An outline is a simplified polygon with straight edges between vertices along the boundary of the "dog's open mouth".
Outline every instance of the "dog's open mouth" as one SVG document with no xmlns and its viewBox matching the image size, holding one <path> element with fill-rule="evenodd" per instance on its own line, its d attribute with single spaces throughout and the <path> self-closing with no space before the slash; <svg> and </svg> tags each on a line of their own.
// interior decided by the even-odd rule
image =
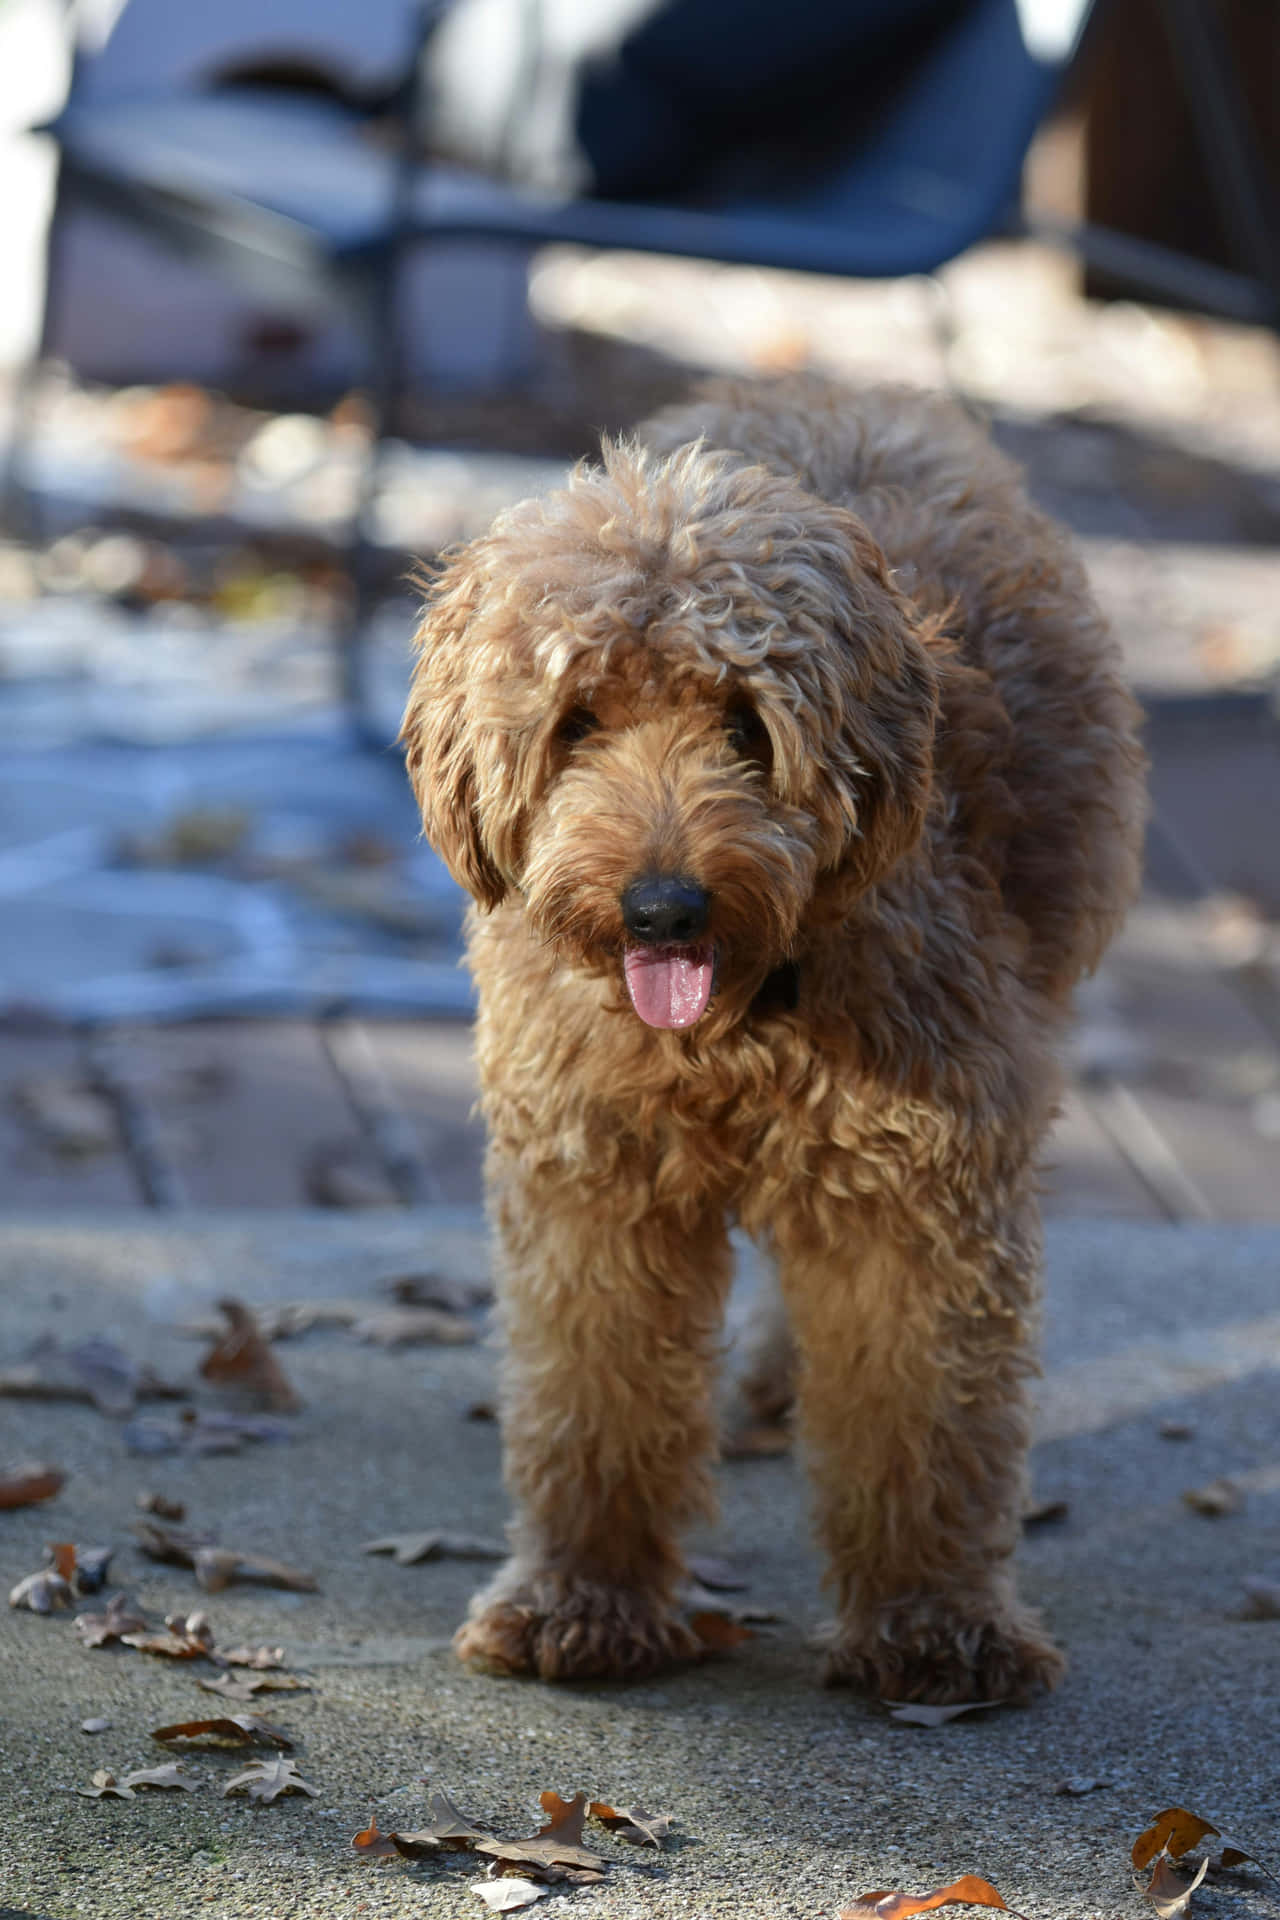
<svg viewBox="0 0 1280 1920">
<path fill-rule="evenodd" d="M 628 946 L 624 954 L 624 976 L 634 1011 L 649 1027 L 679 1030 L 690 1026 L 705 1012 L 713 990 L 715 977 L 715 948 L 710 942 L 702 945 Z"/>
</svg>

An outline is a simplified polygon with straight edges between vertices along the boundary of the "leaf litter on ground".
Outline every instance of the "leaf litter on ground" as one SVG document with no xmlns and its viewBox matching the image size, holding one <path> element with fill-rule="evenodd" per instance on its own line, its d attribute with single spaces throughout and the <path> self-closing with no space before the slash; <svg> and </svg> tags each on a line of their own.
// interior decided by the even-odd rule
<svg viewBox="0 0 1280 1920">
<path fill-rule="evenodd" d="M 1252 1621 L 1280 1619 L 1280 1580 L 1268 1579 L 1257 1576 L 1246 1576 L 1243 1580 L 1244 1600 L 1236 1615 L 1238 1619 Z"/>
<path fill-rule="evenodd" d="M 214 1386 L 234 1392 L 261 1408 L 274 1413 L 295 1413 L 303 1404 L 262 1334 L 252 1310 L 241 1300 L 228 1297 L 216 1302 L 228 1325 L 200 1363 L 200 1375 Z"/>
<path fill-rule="evenodd" d="M 351 1846 L 365 1858 L 384 1860 L 399 1854 L 410 1859 L 428 1858 L 443 1851 L 470 1851 L 489 1858 L 491 1875 L 505 1876 L 513 1868 L 516 1877 L 563 1884 L 592 1884 L 604 1879 L 609 1860 L 585 1845 L 582 1832 L 588 1813 L 630 1844 L 660 1848 L 671 1823 L 671 1816 L 617 1808 L 603 1801 L 589 1802 L 582 1792 L 567 1801 L 551 1789 L 539 1795 L 547 1821 L 533 1836 L 508 1841 L 471 1822 L 444 1791 L 434 1790 L 430 1798 L 430 1820 L 418 1830 L 382 1833 L 375 1818 L 352 1838 Z"/>
<path fill-rule="evenodd" d="M 147 1618 L 123 1592 L 117 1592 L 110 1597 L 103 1613 L 89 1612 L 80 1614 L 74 1622 L 74 1630 L 85 1646 L 91 1648 L 103 1646 L 131 1634 L 139 1634 L 147 1631 Z"/>
<path fill-rule="evenodd" d="M 517 1910 L 549 1895 L 551 1888 L 524 1877 L 503 1876 L 491 1879 L 483 1879 L 472 1883 L 470 1891 L 494 1912 L 507 1912 Z"/>
<path fill-rule="evenodd" d="M 876 1891 L 862 1894 L 848 1907 L 841 1911 L 839 1920 L 908 1920 L 908 1917 L 952 1905 L 979 1905 L 1015 1913 L 1016 1920 L 1022 1920 L 1006 1903 L 992 1884 L 976 1875 L 964 1875 L 947 1886 L 919 1896 L 891 1891 Z"/>
<path fill-rule="evenodd" d="M 8 1600 L 11 1608 L 28 1610 L 43 1615 L 71 1609 L 75 1603 L 75 1595 L 69 1582 L 54 1568 L 49 1567 L 23 1578 L 9 1591 Z"/>
<path fill-rule="evenodd" d="M 889 1718 L 900 1724 L 934 1728 L 972 1713 L 997 1709 L 1011 1703 L 1006 1699 L 962 1702 L 942 1705 L 927 1703 L 882 1701 Z"/>
<path fill-rule="evenodd" d="M 190 1566 L 203 1590 L 216 1593 L 235 1581 L 271 1586 L 293 1591 L 312 1592 L 317 1590 L 316 1576 L 280 1561 L 219 1546 L 214 1532 L 179 1528 L 148 1517 L 133 1522 L 133 1529 L 143 1553 L 163 1563 Z"/>
<path fill-rule="evenodd" d="M 189 1389 L 162 1379 L 150 1367 L 135 1361 L 118 1343 L 104 1336 L 93 1336 L 66 1346 L 51 1334 L 44 1334 L 30 1347 L 20 1363 L 0 1370 L 0 1396 L 89 1402 L 108 1417 L 125 1417 L 133 1412 L 139 1399 L 186 1399 Z"/>
<path fill-rule="evenodd" d="M 127 1424 L 122 1433 L 127 1450 L 140 1455 L 159 1456 L 176 1453 L 200 1457 L 240 1453 L 245 1445 L 288 1442 L 295 1436 L 285 1417 L 271 1414 L 234 1414 L 223 1410 L 185 1409 L 179 1417 L 139 1416 Z"/>
<path fill-rule="evenodd" d="M 1248 1863 L 1257 1868 L 1270 1880 L 1276 1878 L 1269 1867 L 1237 1838 L 1226 1836 L 1216 1824 L 1185 1808 L 1176 1807 L 1163 1810 L 1134 1842 L 1131 1852 L 1132 1865 L 1138 1873 L 1161 1855 L 1176 1861 L 1193 1852 L 1203 1852 L 1207 1866 L 1215 1870 L 1228 1870 Z M 1217 1846 L 1204 1847 L 1205 1840 L 1217 1841 Z"/>
<path fill-rule="evenodd" d="M 399 1566 L 410 1566 L 434 1559 L 449 1558 L 468 1560 L 500 1560 L 505 1558 L 508 1550 L 503 1543 L 489 1538 L 442 1531 L 393 1535 L 364 1543 L 359 1551 L 366 1554 L 390 1554 Z"/>
<path fill-rule="evenodd" d="M 24 1462 L 0 1476 L 0 1510 L 11 1510 L 39 1503 L 54 1497 L 65 1483 L 66 1475 L 61 1469 L 46 1463 Z"/>
<path fill-rule="evenodd" d="M 153 1730 L 152 1738 L 166 1745 L 179 1741 L 231 1748 L 258 1745 L 290 1751 L 294 1743 L 285 1731 L 248 1712 L 234 1715 L 178 1723 Z"/>
<path fill-rule="evenodd" d="M 291 1757 L 255 1761 L 223 1786 L 223 1797 L 243 1789 L 251 1800 L 270 1804 L 282 1794 L 299 1793 L 318 1798 L 320 1790 L 303 1779 Z"/>
<path fill-rule="evenodd" d="M 182 1771 L 180 1762 L 173 1761 L 155 1768 L 134 1770 L 119 1780 L 109 1769 L 99 1769 L 93 1773 L 91 1786 L 87 1788 L 76 1788 L 75 1792 L 83 1797 L 100 1798 L 106 1797 L 133 1798 L 140 1787 L 159 1790 L 176 1789 L 191 1792 L 199 1790 L 200 1783 Z"/>
</svg>

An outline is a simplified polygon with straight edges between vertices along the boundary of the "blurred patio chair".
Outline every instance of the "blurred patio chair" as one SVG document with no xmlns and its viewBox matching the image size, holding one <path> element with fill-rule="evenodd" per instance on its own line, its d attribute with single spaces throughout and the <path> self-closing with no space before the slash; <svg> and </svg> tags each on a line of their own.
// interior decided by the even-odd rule
<svg viewBox="0 0 1280 1920">
<path fill-rule="evenodd" d="M 762 186 L 699 203 L 670 197 L 659 203 L 544 193 L 422 158 L 420 51 L 450 0 L 416 7 L 403 75 L 374 130 L 365 115 L 334 100 L 246 88 L 94 101 L 73 84 L 66 107 L 50 127 L 60 158 L 42 354 L 57 349 L 57 228 L 66 208 L 78 202 L 101 207 L 251 287 L 340 302 L 355 316 L 365 342 L 376 429 L 370 478 L 404 378 L 396 299 L 402 264 L 415 250 L 451 239 L 503 240 L 523 246 L 562 242 L 856 278 L 929 274 L 989 234 L 1017 232 L 1021 169 L 1032 136 L 1052 104 L 1092 7 L 1092 0 L 964 0 L 942 18 L 843 151 L 825 159 L 821 172 L 785 170 Z M 1239 317 L 1274 321 L 1280 311 L 1273 228 L 1254 188 L 1231 102 L 1229 69 L 1212 28 L 1213 0 L 1171 0 L 1218 174 L 1237 214 L 1245 259 L 1241 275 L 1203 267 L 1137 241 L 1072 231 L 1051 235 L 1141 286 Z M 364 712 L 362 671 L 367 555 L 357 526 L 353 554 L 355 609 L 343 642 L 343 693 L 358 725 Z"/>
</svg>

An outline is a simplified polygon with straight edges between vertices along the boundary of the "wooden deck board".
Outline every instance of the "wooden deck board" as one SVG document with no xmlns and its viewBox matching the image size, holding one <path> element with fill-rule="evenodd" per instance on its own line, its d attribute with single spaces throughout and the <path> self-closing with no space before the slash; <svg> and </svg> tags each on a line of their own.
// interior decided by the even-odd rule
<svg viewBox="0 0 1280 1920">
<path fill-rule="evenodd" d="M 472 1112 L 478 1091 L 470 1028 L 457 1022 L 388 1022 L 368 1020 L 350 1024 L 346 1033 L 332 1036 L 344 1070 L 350 1077 L 353 1101 L 383 1115 L 388 1137 L 413 1156 L 421 1172 L 421 1200 L 469 1205 L 481 1199 L 485 1129 Z"/>
<path fill-rule="evenodd" d="M 4 1033 L 0 1035 L 0 1208 L 12 1212 L 127 1210 L 142 1206 L 142 1194 L 117 1127 L 112 1143 L 100 1151 L 77 1154 L 57 1150 L 26 1113 L 19 1097 L 25 1083 L 56 1082 L 82 1087 L 88 1084 L 84 1049 L 76 1037 L 65 1033 L 29 1034 Z"/>
<path fill-rule="evenodd" d="M 176 1028 L 117 1030 L 112 1043 L 119 1074 L 150 1122 L 152 1137 L 175 1177 L 176 1204 L 193 1208 L 302 1206 L 315 1197 L 316 1168 L 333 1156 L 357 1168 L 370 1201 L 393 1204 L 396 1195 L 372 1154 L 327 1054 L 310 1021 L 202 1022 Z"/>
</svg>

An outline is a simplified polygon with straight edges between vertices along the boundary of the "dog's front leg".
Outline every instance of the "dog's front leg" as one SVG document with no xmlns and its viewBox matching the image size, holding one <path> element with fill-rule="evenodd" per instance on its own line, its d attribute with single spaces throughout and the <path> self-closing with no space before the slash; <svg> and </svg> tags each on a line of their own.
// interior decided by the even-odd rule
<svg viewBox="0 0 1280 1920">
<path fill-rule="evenodd" d="M 1029 1431 L 1025 1381 L 1032 1368 L 1027 1345 L 1035 1318 L 1038 1231 L 1032 1202 L 1024 1202 L 999 1231 L 959 1228 L 949 1207 L 928 1235 L 826 1195 L 827 1209 L 850 1208 L 849 1219 L 828 1218 L 822 1238 L 815 1237 L 811 1203 L 775 1221 L 783 1282 L 798 1345 L 800 1425 L 816 1487 L 817 1519 L 839 1605 L 825 1675 L 883 1698 L 948 1703 L 980 1699 L 1025 1699 L 1055 1684 L 1063 1659 L 1017 1599 L 1010 1559 L 1019 1535 Z"/>
<path fill-rule="evenodd" d="M 506 1347 L 502 1401 L 506 1480 L 517 1503 L 512 1559 L 476 1599 L 455 1643 L 461 1658 L 494 1671 L 535 1673 L 546 1679 L 638 1677 L 697 1654 L 699 1644 L 675 1611 L 674 1595 L 681 1571 L 678 1530 L 713 1504 L 709 1466 L 716 1436 L 710 1373 L 732 1263 L 721 1209 L 655 1200 L 650 1180 L 622 1173 L 583 1188 L 565 1171 L 542 1164 L 532 1174 L 499 1160 L 493 1185 L 505 1256 L 499 1296 Z"/>
</svg>

